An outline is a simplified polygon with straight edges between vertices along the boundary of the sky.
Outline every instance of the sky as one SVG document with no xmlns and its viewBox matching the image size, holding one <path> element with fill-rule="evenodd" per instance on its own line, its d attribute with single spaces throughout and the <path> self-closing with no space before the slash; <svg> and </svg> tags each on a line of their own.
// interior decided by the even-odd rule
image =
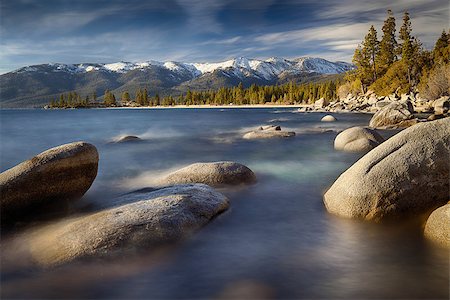
<svg viewBox="0 0 450 300">
<path fill-rule="evenodd" d="M 411 15 L 413 32 L 423 43 L 430 50 L 443 29 L 449 30 L 450 0 L 322 0 L 169 0 L 0 0 L 0 74 L 28 65 L 53 62 L 66 63 L 107 63 L 121 61 L 139 62 L 149 60 L 195 62 L 214 62 L 242 56 L 262 59 L 274 56 L 289 58 L 304 56 L 320 57 L 334 61 L 338 60 L 350 62 L 355 47 L 361 41 L 372 23 L 380 35 L 387 8 L 393 10 L 399 29 L 403 12 L 407 9 Z"/>
</svg>

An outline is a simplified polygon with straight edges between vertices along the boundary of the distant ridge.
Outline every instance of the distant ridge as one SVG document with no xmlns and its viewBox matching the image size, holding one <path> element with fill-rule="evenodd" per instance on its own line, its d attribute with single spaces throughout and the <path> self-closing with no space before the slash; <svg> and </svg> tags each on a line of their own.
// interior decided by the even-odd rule
<svg viewBox="0 0 450 300">
<path fill-rule="evenodd" d="M 240 57 L 224 61 L 213 63 L 190 63 L 170 61 L 162 62 L 152 60 L 143 62 L 90 63 L 70 64 L 53 63 L 27 66 L 0 76 L 0 107 L 30 107 L 41 106 L 49 101 L 49 99 L 65 92 L 74 91 L 82 95 L 92 94 L 95 90 L 99 98 L 107 88 L 117 94 L 127 90 L 133 93 L 140 88 L 147 88 L 150 93 L 181 93 L 189 88 L 196 89 L 205 89 L 236 85 L 241 82 L 246 86 L 253 84 L 275 84 L 289 81 L 304 82 L 312 80 L 320 80 L 336 74 L 340 74 L 352 69 L 354 65 L 344 62 L 331 62 L 322 58 L 304 57 L 293 59 L 288 59 L 273 57 L 263 60 Z"/>
</svg>

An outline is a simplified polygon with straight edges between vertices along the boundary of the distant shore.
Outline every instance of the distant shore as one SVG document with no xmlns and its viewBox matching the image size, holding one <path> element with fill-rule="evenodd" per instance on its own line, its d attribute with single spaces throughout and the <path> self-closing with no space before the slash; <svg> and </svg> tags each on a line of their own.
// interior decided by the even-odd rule
<svg viewBox="0 0 450 300">
<path fill-rule="evenodd" d="M 170 109 L 174 108 L 183 109 L 199 109 L 197 108 L 206 109 L 223 109 L 246 108 L 294 108 L 309 107 L 313 108 L 315 104 L 255 104 L 250 105 L 184 105 L 162 106 L 135 106 L 137 107 L 129 106 L 105 107 L 99 107 L 77 108 L 43 108 L 46 109 L 106 109 Z"/>
</svg>

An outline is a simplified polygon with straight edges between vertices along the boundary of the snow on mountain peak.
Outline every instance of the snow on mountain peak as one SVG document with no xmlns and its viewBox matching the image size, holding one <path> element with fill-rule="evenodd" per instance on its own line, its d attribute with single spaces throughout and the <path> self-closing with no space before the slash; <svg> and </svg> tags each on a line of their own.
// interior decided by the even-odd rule
<svg viewBox="0 0 450 300">
<path fill-rule="evenodd" d="M 55 72 L 82 73 L 96 71 L 102 71 L 120 73 L 125 73 L 137 69 L 144 70 L 148 68 L 155 67 L 163 68 L 175 73 L 186 75 L 189 74 L 193 78 L 219 70 L 226 71 L 227 74 L 236 76 L 240 78 L 247 77 L 257 77 L 263 79 L 270 80 L 274 79 L 284 72 L 295 74 L 305 72 L 327 74 L 333 74 L 342 73 L 353 68 L 353 65 L 343 62 L 331 62 L 322 58 L 304 57 L 289 60 L 284 58 L 276 57 L 271 57 L 265 60 L 242 57 L 235 58 L 220 62 L 208 63 L 185 63 L 173 61 L 162 62 L 154 61 L 148 61 L 136 63 L 126 62 L 122 61 L 114 63 L 100 64 L 47 64 Z M 15 72 L 28 72 L 39 71 L 38 66 L 30 66 L 19 69 Z"/>
</svg>

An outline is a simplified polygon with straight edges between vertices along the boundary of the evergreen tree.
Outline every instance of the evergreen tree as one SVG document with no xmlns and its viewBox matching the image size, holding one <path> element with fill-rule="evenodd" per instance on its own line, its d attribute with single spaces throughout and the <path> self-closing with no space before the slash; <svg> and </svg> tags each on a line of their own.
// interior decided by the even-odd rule
<svg viewBox="0 0 450 300">
<path fill-rule="evenodd" d="M 387 13 L 388 15 L 386 20 L 385 20 L 382 28 L 383 34 L 382 38 L 380 42 L 379 54 L 377 58 L 377 63 L 379 71 L 379 77 L 386 73 L 387 69 L 396 61 L 397 42 L 395 36 L 396 27 L 395 20 L 394 16 L 391 10 L 388 10 Z"/>
<path fill-rule="evenodd" d="M 450 32 L 448 33 L 447 34 L 445 30 L 443 30 L 438 40 L 437 40 L 432 53 L 434 62 L 436 64 L 446 64 L 450 62 Z"/>
<path fill-rule="evenodd" d="M 123 103 L 130 102 L 131 100 L 130 96 L 128 92 L 129 91 L 124 91 L 122 94 L 121 98 L 121 102 Z"/>
<path fill-rule="evenodd" d="M 361 51 L 365 52 L 364 57 L 365 55 L 368 59 L 372 75 L 372 82 L 376 81 L 377 77 L 377 70 L 376 59 L 379 55 L 379 42 L 377 38 L 377 33 L 373 25 L 372 25 L 369 30 L 369 31 L 364 40 L 363 45 L 363 50 Z"/>
<path fill-rule="evenodd" d="M 356 77 L 360 79 L 361 85 L 361 92 L 365 92 L 365 87 L 369 85 L 371 83 L 370 78 L 370 57 L 366 54 L 368 54 L 367 51 L 363 51 L 363 49 L 359 44 L 358 46 L 355 50 L 352 61 L 355 66 L 356 66 L 356 70 L 354 72 Z M 308 95 L 310 94 L 309 92 Z"/>
<path fill-rule="evenodd" d="M 406 65 L 407 69 L 408 82 L 411 86 L 411 70 L 413 62 L 414 51 L 413 44 L 413 40 L 411 35 L 412 29 L 409 13 L 406 10 L 403 17 L 403 23 L 401 27 L 399 32 L 399 36 L 401 41 L 401 47 L 400 45 L 401 53 L 401 57 L 404 64 Z"/>
</svg>

